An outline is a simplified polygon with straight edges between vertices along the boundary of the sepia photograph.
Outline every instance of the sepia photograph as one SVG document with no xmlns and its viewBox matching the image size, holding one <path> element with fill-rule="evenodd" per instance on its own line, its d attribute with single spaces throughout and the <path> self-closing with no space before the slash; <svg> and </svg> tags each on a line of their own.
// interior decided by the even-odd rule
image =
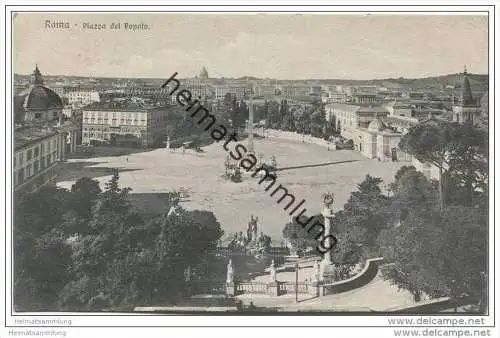
<svg viewBox="0 0 500 338">
<path fill-rule="evenodd" d="M 91 10 L 6 8 L 8 42 L 6 70 L 6 188 L 11 202 L 6 222 L 7 288 L 6 311 L 15 326 L 74 326 L 77 320 L 109 321 L 119 318 L 124 326 L 164 319 L 163 325 L 194 325 L 193 316 L 218 325 L 296 325 L 302 316 L 314 316 L 327 325 L 356 325 L 406 326 L 471 327 L 457 336 L 490 336 L 494 313 L 493 200 L 488 173 L 493 169 L 493 80 L 492 8 L 432 11 L 338 10 L 199 10 L 107 8 L 105 12 L 94 6 Z M 420 336 L 422 332 L 408 334 L 390 329 L 394 336 Z M 299 325 L 319 325 L 314 319 Z"/>
</svg>

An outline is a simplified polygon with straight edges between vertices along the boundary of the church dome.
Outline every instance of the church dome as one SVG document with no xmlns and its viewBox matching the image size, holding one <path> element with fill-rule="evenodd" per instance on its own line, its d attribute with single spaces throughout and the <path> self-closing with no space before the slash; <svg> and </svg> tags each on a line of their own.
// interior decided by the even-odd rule
<svg viewBox="0 0 500 338">
<path fill-rule="evenodd" d="M 26 110 L 45 110 L 55 108 L 62 108 L 63 104 L 61 99 L 57 93 L 50 89 L 42 85 L 32 85 L 26 90 L 16 95 L 15 100 L 17 103 L 18 108 L 23 108 Z"/>
<path fill-rule="evenodd" d="M 31 77 L 31 84 L 29 88 L 17 94 L 14 98 L 14 105 L 15 121 L 24 121 L 26 112 L 46 112 L 53 109 L 63 109 L 63 103 L 59 95 L 52 90 L 44 86 L 42 75 L 37 66 Z"/>
</svg>

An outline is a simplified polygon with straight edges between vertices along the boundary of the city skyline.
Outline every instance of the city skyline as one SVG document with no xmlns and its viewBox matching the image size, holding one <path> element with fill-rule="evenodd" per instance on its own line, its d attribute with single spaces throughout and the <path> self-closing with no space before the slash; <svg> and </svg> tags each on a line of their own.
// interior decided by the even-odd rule
<svg viewBox="0 0 500 338">
<path fill-rule="evenodd" d="M 127 78 L 163 78 L 176 71 L 184 78 L 197 76 L 202 66 L 207 68 L 211 78 L 237 78 L 247 76 L 283 80 L 328 79 L 351 80 L 370 80 L 394 78 L 421 78 L 460 73 L 465 65 L 472 74 L 488 74 L 488 17 L 479 15 L 370 15 L 241 14 L 81 14 L 23 13 L 15 16 L 13 38 L 14 46 L 13 69 L 15 74 L 31 74 L 36 62 L 45 75 Z M 83 28 L 84 23 L 109 25 L 115 22 L 129 22 L 135 24 L 146 23 L 150 29 L 131 31 L 114 31 Z M 45 28 L 46 20 L 53 22 L 67 22 L 77 28 Z M 54 55 L 58 55 L 58 62 L 54 62 Z"/>
</svg>

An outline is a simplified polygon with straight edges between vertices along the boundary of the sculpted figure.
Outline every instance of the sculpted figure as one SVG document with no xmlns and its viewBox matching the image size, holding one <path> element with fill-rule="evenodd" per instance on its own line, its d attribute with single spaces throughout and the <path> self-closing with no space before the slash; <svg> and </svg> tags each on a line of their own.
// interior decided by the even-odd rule
<svg viewBox="0 0 500 338">
<path fill-rule="evenodd" d="M 230 259 L 227 266 L 227 277 L 226 282 L 229 283 L 233 283 L 234 281 L 234 271 L 233 267 L 232 260 Z"/>
<path fill-rule="evenodd" d="M 276 269 L 274 260 L 272 260 L 270 268 L 270 278 L 271 282 L 275 282 L 277 281 L 276 276 Z"/>
</svg>

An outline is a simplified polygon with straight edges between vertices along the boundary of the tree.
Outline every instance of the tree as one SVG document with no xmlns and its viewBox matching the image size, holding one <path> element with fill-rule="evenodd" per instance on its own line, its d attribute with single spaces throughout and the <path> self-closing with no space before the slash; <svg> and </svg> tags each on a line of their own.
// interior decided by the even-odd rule
<svg viewBox="0 0 500 338">
<path fill-rule="evenodd" d="M 337 223 L 343 225 L 347 228 L 356 226 L 366 229 L 363 245 L 373 246 L 378 235 L 382 228 L 386 227 L 387 223 L 388 213 L 387 207 L 389 203 L 388 198 L 383 195 L 379 186 L 382 182 L 382 179 L 367 175 L 359 185 L 357 191 L 352 192 L 342 211 L 336 215 L 338 220 Z"/>
<path fill-rule="evenodd" d="M 201 265 L 212 255 L 220 238 L 223 233 L 214 215 L 206 211 L 186 211 L 178 205 L 180 193 L 172 192 L 165 198 L 168 212 L 146 219 L 133 212 L 128 197 L 129 188 L 119 188 L 119 177 L 116 171 L 94 204 L 88 224 L 88 230 L 81 233 L 74 239 L 71 269 L 72 278 L 61 291 L 59 297 L 59 307 L 66 309 L 84 309 L 93 311 L 113 307 L 134 306 L 138 303 L 149 303 L 154 300 L 159 301 L 173 302 L 182 294 L 184 286 L 184 272 L 187 267 Z"/>
<path fill-rule="evenodd" d="M 390 186 L 390 191 L 394 194 L 390 202 L 390 210 L 392 211 L 393 221 L 397 222 L 405 219 L 410 212 L 417 213 L 427 213 L 435 208 L 438 202 L 439 197 L 435 185 L 426 178 L 421 172 L 417 171 L 415 167 L 411 166 L 402 166 L 395 175 L 395 180 Z"/>
<path fill-rule="evenodd" d="M 437 167 L 439 171 L 439 181 L 440 209 L 443 210 L 445 206 L 445 191 L 444 172 L 448 169 L 447 154 L 454 137 L 454 133 L 455 125 L 444 120 L 430 119 L 411 128 L 408 133 L 403 136 L 399 144 L 400 148 L 413 156 L 422 163 L 428 163 Z"/>
<path fill-rule="evenodd" d="M 296 222 L 294 217 L 293 221 L 286 224 L 282 231 L 283 237 L 290 243 L 291 249 L 295 251 L 304 250 L 308 247 L 314 247 L 318 245 L 317 239 L 315 240 L 317 233 L 315 232 L 308 233 L 306 229 L 300 224 Z M 308 217 L 302 216 L 300 220 L 303 224 L 306 224 Z M 307 224 L 314 224 L 314 219 L 321 216 L 318 215 L 312 220 Z"/>
<path fill-rule="evenodd" d="M 86 218 L 90 218 L 91 210 L 92 206 L 97 199 L 101 191 L 98 181 L 91 179 L 87 177 L 83 177 L 78 180 L 73 184 L 71 188 L 72 197 L 72 207 L 76 212 L 79 217 Z"/>
<path fill-rule="evenodd" d="M 400 148 L 414 156 L 421 162 L 432 164 L 439 169 L 439 183 L 440 209 L 444 210 L 449 198 L 449 190 L 452 186 L 448 180 L 452 180 L 462 186 L 468 197 L 470 205 L 475 190 L 485 191 L 487 187 L 488 166 L 487 137 L 483 131 L 475 127 L 470 123 L 461 124 L 448 122 L 443 120 L 431 119 L 424 123 L 419 124 L 411 128 L 409 132 L 401 139 Z"/>
<path fill-rule="evenodd" d="M 378 238 L 381 250 L 386 260 L 391 262 L 382 268 L 382 276 L 400 288 L 410 291 L 418 302 L 423 293 L 433 297 L 446 296 L 456 298 L 466 295 L 481 299 L 484 295 L 484 276 L 487 272 L 487 216 L 485 204 L 480 204 L 473 207 L 464 205 L 449 205 L 442 211 L 436 207 L 439 196 L 437 187 L 413 167 L 403 167 L 398 171 L 394 184 L 390 187 L 394 194 L 390 206 L 396 222 L 390 222 L 393 226 L 382 230 Z"/>
<path fill-rule="evenodd" d="M 441 216 L 439 220 L 439 228 L 435 229 L 439 236 L 434 237 L 440 239 L 433 242 L 433 257 L 440 257 L 439 264 L 434 264 L 437 276 L 444 280 L 445 287 L 443 293 L 454 298 L 460 297 L 464 295 L 471 296 L 478 299 L 482 296 L 483 286 L 482 274 L 487 271 L 487 263 L 488 257 L 487 246 L 488 236 L 487 215 L 477 208 L 464 206 L 449 206 Z"/>
<path fill-rule="evenodd" d="M 69 279 L 67 268 L 71 254 L 71 250 L 67 243 L 61 224 L 64 218 L 64 213 L 69 206 L 67 201 L 71 200 L 69 192 L 63 189 L 52 187 L 43 187 L 39 191 L 22 196 L 18 196 L 14 210 L 14 305 L 18 311 L 55 309 L 58 291 Z"/>
<path fill-rule="evenodd" d="M 450 146 L 447 155 L 448 170 L 447 171 L 447 178 L 450 182 L 447 188 L 447 194 L 449 202 L 467 205 L 473 205 L 475 199 L 480 195 L 488 191 L 488 137 L 487 132 L 472 125 L 472 123 L 464 123 L 456 127 L 454 134 L 454 141 Z"/>
</svg>

